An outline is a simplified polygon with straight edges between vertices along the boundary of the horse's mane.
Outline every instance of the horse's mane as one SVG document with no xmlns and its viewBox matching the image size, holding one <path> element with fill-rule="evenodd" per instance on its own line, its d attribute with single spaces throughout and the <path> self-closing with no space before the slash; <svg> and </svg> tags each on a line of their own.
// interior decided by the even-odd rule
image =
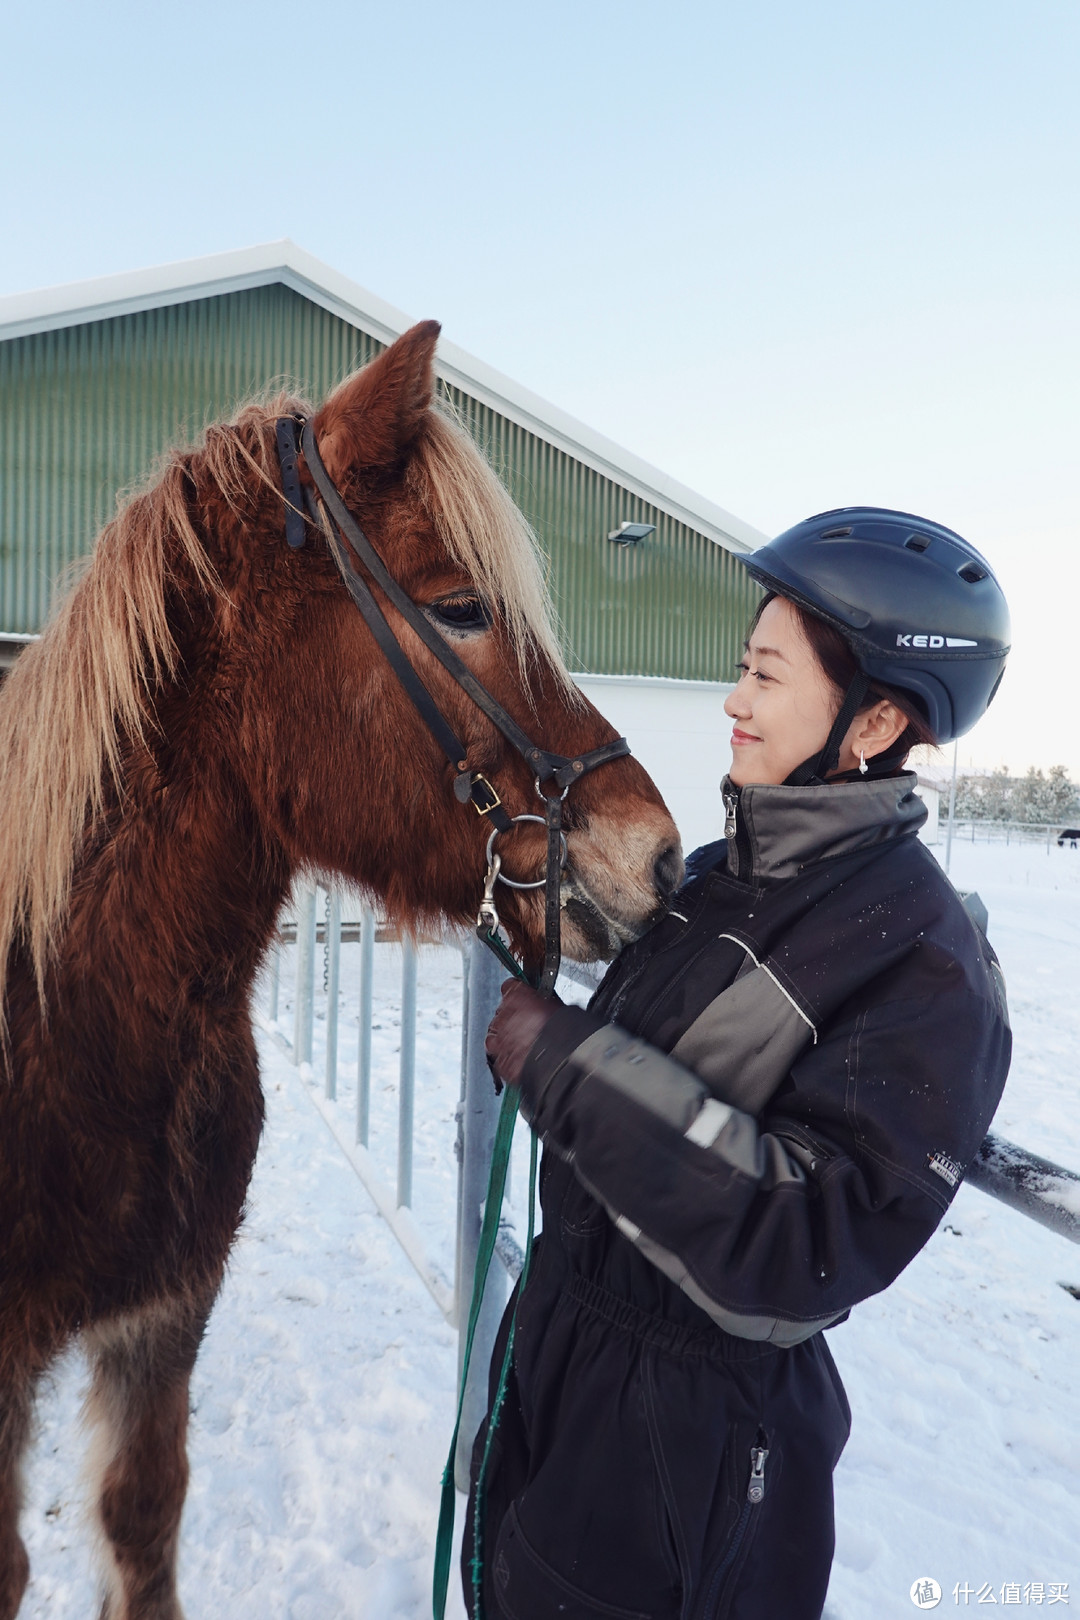
<svg viewBox="0 0 1080 1620">
<path fill-rule="evenodd" d="M 233 424 L 209 427 L 196 450 L 173 450 L 145 488 L 131 496 L 101 533 L 79 582 L 62 595 L 39 641 L 25 649 L 0 692 L 0 992 L 15 942 L 28 949 L 42 1001 L 47 967 L 64 926 L 75 865 L 86 836 L 103 812 L 110 777 L 119 785 L 125 739 L 140 738 L 153 723 L 151 689 L 175 671 L 177 652 L 167 621 L 166 591 L 181 569 L 212 597 L 223 591 L 188 510 L 193 482 L 215 485 L 233 510 L 250 509 L 252 476 L 281 494 L 274 435 L 276 417 L 310 409 L 292 395 L 282 395 L 242 407 Z M 430 408 L 406 468 L 406 484 L 423 503 L 448 551 L 503 615 L 524 674 L 539 653 L 569 693 L 574 691 L 559 650 L 533 533 L 467 432 L 441 407 Z"/>
</svg>

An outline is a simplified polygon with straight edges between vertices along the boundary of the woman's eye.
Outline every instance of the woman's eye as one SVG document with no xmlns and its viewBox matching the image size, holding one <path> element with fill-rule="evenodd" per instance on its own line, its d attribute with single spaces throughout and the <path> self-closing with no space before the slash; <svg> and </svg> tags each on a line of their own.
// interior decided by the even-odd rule
<svg viewBox="0 0 1080 1620">
<path fill-rule="evenodd" d="M 737 681 L 747 675 L 752 675 L 760 684 L 764 684 L 772 678 L 760 670 L 752 670 L 748 662 L 742 661 L 735 664 L 736 679 Z"/>
<path fill-rule="evenodd" d="M 480 598 L 473 596 L 457 596 L 430 603 L 430 611 L 449 627 L 462 630 L 475 630 L 489 628 L 491 621 L 487 606 Z"/>
</svg>

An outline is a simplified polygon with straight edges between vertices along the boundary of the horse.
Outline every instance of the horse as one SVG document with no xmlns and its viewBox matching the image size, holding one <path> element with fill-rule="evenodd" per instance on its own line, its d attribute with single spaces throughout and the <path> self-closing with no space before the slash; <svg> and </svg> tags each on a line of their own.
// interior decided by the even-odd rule
<svg viewBox="0 0 1080 1620">
<path fill-rule="evenodd" d="M 1077 848 L 1080 841 L 1080 829 L 1074 828 L 1067 828 L 1062 830 L 1057 839 L 1057 843 L 1058 847 L 1064 847 L 1067 840 L 1073 849 Z"/>
<path fill-rule="evenodd" d="M 285 544 L 287 500 L 274 423 L 312 412 L 287 392 L 208 428 L 196 448 L 171 451 L 154 482 L 130 498 L 99 536 L 87 569 L 0 691 L 0 968 L 3 972 L 0 1086 L 0 1620 L 14 1620 L 30 1573 L 19 1531 L 20 1475 L 38 1381 L 75 1338 L 88 1356 L 95 1508 L 103 1547 L 101 1620 L 183 1620 L 176 1592 L 177 1543 L 185 1491 L 189 1378 L 242 1214 L 264 1115 L 249 1007 L 254 981 L 296 874 L 327 874 L 359 888 L 406 932 L 471 922 L 482 890 L 489 820 L 454 795 L 454 773 L 348 596 L 329 548 L 306 517 L 307 545 Z M 611 742 L 616 733 L 572 684 L 560 652 L 530 529 L 472 440 L 434 398 L 435 322 L 414 327 L 333 392 L 310 419 L 326 470 L 398 583 L 484 686 L 545 749 L 573 756 Z M 678 835 L 655 786 L 635 760 L 622 756 L 576 784 L 564 807 L 563 948 L 584 960 L 610 955 L 657 917 L 682 875 Z M 531 769 L 378 589 L 374 593 L 407 656 L 509 816 L 537 809 Z M 535 967 L 544 950 L 544 902 L 537 893 L 512 889 L 499 905 L 513 948 Z M 529 879 L 544 856 L 544 831 L 525 823 L 503 841 L 507 869 Z"/>
</svg>

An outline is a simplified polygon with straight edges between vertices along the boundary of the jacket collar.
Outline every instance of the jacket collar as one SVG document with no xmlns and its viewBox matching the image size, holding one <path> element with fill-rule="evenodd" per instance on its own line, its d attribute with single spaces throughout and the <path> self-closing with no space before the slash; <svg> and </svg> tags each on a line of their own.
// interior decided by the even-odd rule
<svg viewBox="0 0 1080 1620">
<path fill-rule="evenodd" d="M 926 807 L 913 791 L 917 778 L 911 771 L 892 777 L 800 787 L 756 784 L 738 788 L 725 777 L 722 787 L 725 808 L 728 872 L 739 880 L 760 885 L 785 881 L 814 864 L 916 834 L 927 818 Z"/>
</svg>

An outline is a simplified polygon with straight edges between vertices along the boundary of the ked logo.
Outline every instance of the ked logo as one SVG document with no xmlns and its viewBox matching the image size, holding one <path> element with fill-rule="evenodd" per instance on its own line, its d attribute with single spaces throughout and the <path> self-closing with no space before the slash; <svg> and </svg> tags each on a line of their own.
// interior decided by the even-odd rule
<svg viewBox="0 0 1080 1620">
<path fill-rule="evenodd" d="M 930 634 L 908 634 L 897 634 L 896 645 L 900 647 L 936 649 L 955 649 L 976 647 L 979 643 L 974 640 Z"/>
</svg>

